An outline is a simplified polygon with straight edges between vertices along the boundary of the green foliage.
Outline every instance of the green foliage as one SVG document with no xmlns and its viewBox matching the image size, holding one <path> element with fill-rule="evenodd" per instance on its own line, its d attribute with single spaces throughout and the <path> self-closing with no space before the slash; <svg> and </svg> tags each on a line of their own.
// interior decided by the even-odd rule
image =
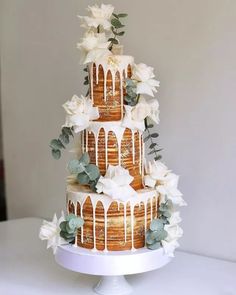
<svg viewBox="0 0 236 295">
<path fill-rule="evenodd" d="M 158 145 L 155 141 L 154 143 L 154 139 L 157 139 L 159 136 L 159 134 L 155 132 L 152 132 L 152 128 L 154 127 L 154 124 L 148 122 L 148 118 L 145 118 L 145 124 L 146 130 L 145 128 L 146 134 L 144 138 L 144 143 L 150 142 L 149 147 L 148 145 L 149 149 L 148 155 L 154 155 L 154 160 L 156 161 L 161 159 L 163 157 L 159 154 L 162 149 L 158 148 Z"/>
<path fill-rule="evenodd" d="M 150 223 L 150 228 L 146 233 L 146 244 L 147 248 L 153 250 L 157 249 L 161 247 L 161 241 L 166 239 L 167 235 L 168 235 L 165 229 L 164 228 L 165 224 L 169 224 L 168 220 L 171 216 L 171 212 L 173 208 L 173 203 L 169 200 L 165 201 L 167 202 L 161 204 L 159 208 L 159 215 L 157 219 L 152 220 L 151 225 Z"/>
<path fill-rule="evenodd" d="M 77 217 L 77 216 L 73 214 L 69 214 L 64 221 L 60 223 L 60 227 L 61 231 L 60 232 L 60 236 L 70 243 L 74 242 L 77 232 L 78 229 L 83 226 L 84 222 L 84 221 L 81 217 Z"/>
<path fill-rule="evenodd" d="M 75 159 L 70 161 L 68 165 L 68 169 L 71 174 L 76 174 L 76 178 L 79 184 L 84 185 L 89 185 L 92 190 L 96 192 L 96 185 L 100 177 L 100 173 L 99 169 L 96 165 L 92 164 L 90 164 L 90 158 L 88 153 L 84 153 L 79 160 Z"/>
<path fill-rule="evenodd" d="M 125 85 L 125 93 L 126 91 L 125 99 L 124 97 L 126 103 L 131 106 L 135 106 L 138 103 L 139 95 L 137 95 L 137 86 L 134 80 L 128 78 L 128 79 L 125 80 L 126 84 Z"/>
<path fill-rule="evenodd" d="M 119 44 L 119 40 L 116 38 L 122 36 L 125 34 L 125 31 L 121 30 L 121 31 L 119 30 L 125 27 L 125 26 L 121 21 L 121 19 L 127 17 L 128 15 L 124 13 L 121 13 L 117 14 L 113 13 L 113 18 L 111 20 L 111 29 L 114 35 L 113 37 L 108 40 L 109 41 L 111 42 L 110 48 L 108 49 L 112 50 L 113 45 L 115 45 Z"/>
<path fill-rule="evenodd" d="M 61 150 L 67 148 L 65 147 L 70 141 L 70 137 L 74 137 L 73 133 L 73 129 L 68 127 L 63 127 L 61 131 L 61 134 L 59 135 L 59 139 L 55 139 L 51 140 L 50 144 L 51 150 L 52 155 L 54 159 L 58 159 L 57 160 L 61 158 Z"/>
</svg>

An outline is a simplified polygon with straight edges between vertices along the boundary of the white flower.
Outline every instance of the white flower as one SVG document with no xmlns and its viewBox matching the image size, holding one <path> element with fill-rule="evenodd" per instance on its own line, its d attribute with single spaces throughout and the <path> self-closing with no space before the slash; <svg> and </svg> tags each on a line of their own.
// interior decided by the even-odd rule
<svg viewBox="0 0 236 295">
<path fill-rule="evenodd" d="M 173 212 L 171 213 L 171 217 L 168 219 L 169 223 L 169 225 L 174 226 L 172 225 L 176 225 L 182 221 L 181 217 L 180 216 L 180 212 L 178 211 Z"/>
<path fill-rule="evenodd" d="M 78 48 L 82 51 L 81 63 L 87 64 L 85 63 L 95 62 L 99 59 L 103 58 L 112 54 L 110 50 L 107 48 L 110 46 L 110 42 L 108 42 L 104 33 L 100 33 L 88 32 L 82 40 L 82 42 L 77 44 L 77 48 Z"/>
<path fill-rule="evenodd" d="M 111 22 L 110 21 L 114 8 L 112 5 L 106 5 L 102 4 L 101 7 L 98 7 L 98 5 L 90 6 L 88 6 L 88 9 L 90 13 L 90 16 L 83 16 L 85 17 L 80 16 L 80 17 L 83 21 L 83 22 L 82 26 L 85 27 L 93 28 L 97 29 L 99 26 L 103 27 L 104 30 L 110 30 L 111 26 Z"/>
<path fill-rule="evenodd" d="M 165 177 L 169 171 L 166 165 L 165 165 L 160 161 L 151 161 L 153 162 L 149 162 L 148 165 L 145 170 L 146 170 L 146 174 L 144 178 L 145 185 L 149 187 L 153 188 L 157 185 L 158 181 L 162 181 L 166 178 Z"/>
<path fill-rule="evenodd" d="M 143 96 L 141 96 L 138 103 L 134 106 L 125 105 L 125 115 L 122 124 L 122 126 L 132 129 L 132 130 L 137 129 L 144 132 L 145 128 L 144 119 L 148 117 L 158 124 L 159 122 L 159 104 L 157 100 L 155 99 L 150 99 L 146 100 Z"/>
<path fill-rule="evenodd" d="M 117 200 L 125 201 L 134 196 L 137 194 L 135 190 L 129 185 L 133 181 L 133 177 L 129 174 L 129 171 L 120 166 L 116 166 L 110 165 L 109 166 L 106 173 L 104 177 L 102 176 L 100 177 L 96 186 L 98 194 L 99 193 L 103 193 L 109 195 L 112 199 Z"/>
<path fill-rule="evenodd" d="M 154 69 L 153 68 L 146 65 L 146 64 L 141 63 L 133 66 L 132 73 L 132 79 L 137 81 L 137 93 L 140 94 L 146 94 L 152 96 L 154 96 L 153 92 L 157 92 L 157 89 L 155 88 L 159 87 L 160 83 L 160 82 L 154 79 L 155 77 L 154 72 L 153 74 Z"/>
<path fill-rule="evenodd" d="M 174 240 L 170 242 L 168 242 L 164 240 L 162 240 L 161 243 L 163 247 L 165 253 L 170 257 L 174 257 L 174 252 L 177 247 L 179 247 L 179 243 L 175 240 Z"/>
<path fill-rule="evenodd" d="M 185 206 L 186 204 L 182 197 L 182 193 L 178 190 L 178 184 L 179 176 L 173 173 L 168 173 L 164 179 L 156 186 L 156 189 L 160 194 L 165 195 L 172 201 L 174 205 Z"/>
<path fill-rule="evenodd" d="M 168 235 L 166 239 L 165 240 L 165 241 L 170 242 L 174 240 L 178 240 L 183 235 L 183 231 L 181 227 L 177 224 L 172 224 L 174 225 L 168 224 L 167 223 L 164 227 L 165 230 L 167 231 Z"/>
<path fill-rule="evenodd" d="M 68 244 L 68 242 L 64 240 L 64 239 L 60 237 L 60 228 L 59 226 L 61 222 L 65 220 L 64 214 L 62 211 L 62 215 L 58 220 L 56 215 L 55 213 L 52 221 L 53 222 L 51 222 L 44 220 L 39 233 L 39 238 L 42 240 L 47 240 L 47 249 L 51 247 L 53 250 L 53 252 L 55 255 L 57 247 L 61 245 Z"/>
<path fill-rule="evenodd" d="M 74 95 L 71 100 L 72 101 L 67 101 L 63 106 L 67 114 L 66 119 L 66 121 L 63 127 L 72 127 L 74 128 L 74 132 L 77 133 L 87 128 L 92 120 L 95 120 L 99 118 L 99 115 L 98 108 L 92 106 L 92 101 L 87 97 L 82 96 L 80 97 Z"/>
</svg>

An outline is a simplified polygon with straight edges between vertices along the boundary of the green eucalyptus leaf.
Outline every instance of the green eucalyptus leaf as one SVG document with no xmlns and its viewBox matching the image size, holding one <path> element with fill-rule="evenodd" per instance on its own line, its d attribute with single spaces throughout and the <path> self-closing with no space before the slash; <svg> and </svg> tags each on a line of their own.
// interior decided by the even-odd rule
<svg viewBox="0 0 236 295">
<path fill-rule="evenodd" d="M 123 36 L 125 33 L 125 31 L 120 31 L 122 32 L 116 33 L 116 35 L 121 36 Z"/>
<path fill-rule="evenodd" d="M 90 162 L 90 158 L 88 153 L 86 152 L 87 153 L 83 153 L 83 154 L 79 160 L 79 162 L 83 164 L 85 166 L 87 166 Z"/>
<path fill-rule="evenodd" d="M 71 221 L 67 222 L 66 227 L 66 232 L 71 235 L 74 235 L 76 231 L 76 227 L 74 226 L 72 225 L 74 225 L 73 220 L 69 220 Z"/>
<path fill-rule="evenodd" d="M 148 135 L 144 138 L 144 143 L 148 141 L 151 137 L 152 136 Z"/>
<path fill-rule="evenodd" d="M 71 129 L 72 128 L 67 127 L 63 127 L 62 129 L 62 133 L 64 134 L 68 134 L 66 135 L 74 137 L 73 133 Z"/>
<path fill-rule="evenodd" d="M 61 151 L 60 150 L 52 149 L 52 152 L 51 150 L 53 158 L 57 160 L 61 158 Z"/>
<path fill-rule="evenodd" d="M 113 43 L 114 44 L 119 44 L 118 40 L 114 38 L 109 38 L 108 41 Z"/>
<path fill-rule="evenodd" d="M 62 148 L 66 148 L 65 147 L 59 139 L 53 139 L 50 143 L 50 147 L 53 149 L 57 150 Z"/>
<path fill-rule="evenodd" d="M 62 133 L 59 137 L 59 138 L 61 141 L 62 142 L 67 145 L 68 143 L 69 145 L 69 135 L 67 134 Z"/>
<path fill-rule="evenodd" d="M 154 160 L 157 161 L 161 159 L 162 157 L 163 156 L 159 155 L 155 157 Z"/>
<path fill-rule="evenodd" d="M 171 213 L 169 211 L 165 211 L 164 213 L 163 211 L 163 216 L 167 217 L 165 218 L 170 218 L 171 217 Z"/>
<path fill-rule="evenodd" d="M 71 174 L 76 174 L 84 172 L 85 168 L 83 163 L 82 163 L 76 159 L 71 160 L 68 164 L 68 169 Z"/>
<path fill-rule="evenodd" d="M 119 18 L 117 14 L 113 13 L 112 14 L 115 18 Z"/>
<path fill-rule="evenodd" d="M 111 20 L 111 24 L 116 28 L 118 29 L 124 27 L 124 26 L 120 21 L 119 19 L 115 18 Z"/>
<path fill-rule="evenodd" d="M 155 138 L 159 137 L 159 134 L 158 133 L 155 133 L 151 134 L 152 139 L 153 138 Z"/>
<path fill-rule="evenodd" d="M 154 127 L 154 125 L 152 124 L 148 124 L 147 127 L 148 128 L 150 129 Z"/>
<path fill-rule="evenodd" d="M 151 149 L 155 147 L 156 145 L 157 147 L 157 143 L 153 143 L 148 147 Z"/>
<path fill-rule="evenodd" d="M 160 248 L 161 248 L 161 243 L 160 242 L 156 242 L 156 243 L 149 245 L 147 245 L 147 248 L 151 250 L 156 250 Z"/>
<path fill-rule="evenodd" d="M 118 16 L 118 18 L 123 18 L 128 16 L 128 14 L 124 13 L 119 13 Z"/>
<path fill-rule="evenodd" d="M 154 219 L 154 221 L 153 219 L 150 225 L 150 229 L 153 231 L 157 231 L 163 229 L 163 227 L 164 227 L 162 222 L 158 219 Z"/>
<path fill-rule="evenodd" d="M 76 215 L 72 213 L 71 213 L 67 215 L 65 219 L 67 220 L 65 221 L 69 221 L 68 222 L 72 219 L 76 218 Z"/>
<path fill-rule="evenodd" d="M 92 181 L 96 179 L 100 176 L 100 172 L 98 167 L 97 166 L 93 164 L 88 164 L 90 165 L 86 166 L 86 172 L 88 175 L 90 180 Z"/>
<path fill-rule="evenodd" d="M 77 179 L 80 184 L 83 185 L 89 184 L 90 179 L 88 175 L 84 172 L 81 173 L 80 172 L 77 176 Z"/>
<path fill-rule="evenodd" d="M 60 228 L 62 231 L 66 231 L 66 227 L 67 221 L 62 221 L 60 224 Z"/>
</svg>

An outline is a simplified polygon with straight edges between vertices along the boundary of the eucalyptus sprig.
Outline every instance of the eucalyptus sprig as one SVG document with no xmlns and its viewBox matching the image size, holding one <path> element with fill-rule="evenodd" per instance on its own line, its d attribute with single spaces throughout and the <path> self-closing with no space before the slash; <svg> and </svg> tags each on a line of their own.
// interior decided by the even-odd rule
<svg viewBox="0 0 236 295">
<path fill-rule="evenodd" d="M 85 67 L 83 70 L 86 74 L 84 78 L 84 84 L 83 82 L 84 85 L 89 87 L 89 80 L 88 67 Z M 89 88 L 86 93 L 86 96 L 90 95 L 89 94 Z"/>
<path fill-rule="evenodd" d="M 76 175 L 76 178 L 79 184 L 84 185 L 89 185 L 92 190 L 96 192 L 96 185 L 100 176 L 100 172 L 99 168 L 95 165 L 94 164 L 90 164 L 90 158 L 88 153 L 84 153 L 79 160 L 75 159 L 70 161 L 68 165 L 68 169 L 71 174 Z"/>
<path fill-rule="evenodd" d="M 166 202 L 161 204 L 159 208 L 159 217 L 151 221 L 150 228 L 146 233 L 146 245 L 148 249 L 153 250 L 157 249 L 161 247 L 161 241 L 166 239 L 166 238 L 168 234 L 166 230 L 164 229 L 165 225 L 169 223 L 168 219 L 171 217 L 171 213 L 173 209 L 173 205 L 171 201 L 172 200 L 167 200 Z"/>
<path fill-rule="evenodd" d="M 111 42 L 110 48 L 109 48 L 111 51 L 114 44 L 116 45 L 120 43 L 119 42 L 118 37 L 122 36 L 126 33 L 124 32 L 126 31 L 120 30 L 126 26 L 123 23 L 122 25 L 121 19 L 126 17 L 129 15 L 125 13 L 121 13 L 117 14 L 114 13 L 112 14 L 113 18 L 111 20 L 111 28 L 113 35 L 114 36 L 110 38 L 107 40 Z"/>
<path fill-rule="evenodd" d="M 59 226 L 60 226 L 60 236 L 68 242 L 71 243 L 73 243 L 77 234 L 77 230 L 84 225 L 84 221 L 81 217 L 77 217 L 77 216 L 73 214 L 69 214 L 68 216 L 67 214 L 65 221 L 62 221 Z"/>
<path fill-rule="evenodd" d="M 154 127 L 154 124 L 148 122 L 148 118 L 145 118 L 145 130 L 147 134 L 146 135 L 144 138 L 144 143 L 149 142 L 149 150 L 148 155 L 154 155 L 154 160 L 157 161 L 161 159 L 163 157 L 158 153 L 163 150 L 159 148 L 158 149 L 158 145 L 154 140 L 158 138 L 159 136 L 160 135 L 156 132 L 152 132 L 152 128 Z"/>
<path fill-rule="evenodd" d="M 135 106 L 138 102 L 140 95 L 137 94 L 137 85 L 133 79 L 127 78 L 125 81 L 125 95 L 124 99 L 127 104 L 131 106 Z"/>
<path fill-rule="evenodd" d="M 61 151 L 67 147 L 65 147 L 70 141 L 70 137 L 74 137 L 73 130 L 73 128 L 65 127 L 63 127 L 61 131 L 61 133 L 58 139 L 55 139 L 51 140 L 50 144 L 52 156 L 55 158 L 53 159 L 60 159 L 61 157 Z"/>
</svg>

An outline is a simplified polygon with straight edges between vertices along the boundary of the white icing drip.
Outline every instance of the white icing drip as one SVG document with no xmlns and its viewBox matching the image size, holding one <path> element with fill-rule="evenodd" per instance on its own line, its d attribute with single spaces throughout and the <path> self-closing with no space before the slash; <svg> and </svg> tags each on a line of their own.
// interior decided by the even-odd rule
<svg viewBox="0 0 236 295">
<path fill-rule="evenodd" d="M 90 79 L 90 95 L 92 102 L 93 103 L 94 103 L 93 90 L 93 63 L 92 63 L 89 68 L 89 71 L 90 75 L 89 73 Z"/>
<path fill-rule="evenodd" d="M 107 170 L 108 164 L 108 152 L 107 148 L 108 144 L 108 135 L 105 131 L 105 166 Z"/>
<path fill-rule="evenodd" d="M 123 85 L 123 75 L 120 74 L 122 73 L 119 73 L 120 77 L 120 89 L 121 105 L 121 117 L 123 120 L 124 106 L 124 100 Z"/>
<path fill-rule="evenodd" d="M 142 140 L 141 142 L 142 135 L 140 131 L 139 133 L 139 166 L 140 174 L 142 174 Z"/>
<path fill-rule="evenodd" d="M 95 134 L 94 133 L 95 139 L 95 158 L 96 164 L 98 167 L 98 143 L 99 133 Z"/>
<path fill-rule="evenodd" d="M 102 204 L 104 209 L 105 231 L 105 245 L 107 245 L 107 213 L 110 206 L 114 200 L 108 196 L 103 194 L 99 194 L 91 192 L 83 187 L 79 187 L 78 185 L 68 185 L 67 196 L 68 202 L 71 201 L 72 203 L 79 202 L 82 209 L 88 196 L 90 198 L 92 203 L 93 209 L 93 227 L 94 247 L 93 251 L 96 251 L 96 207 L 99 200 Z M 142 202 L 144 203 L 145 215 L 145 232 L 147 227 L 147 206 L 148 200 L 154 198 L 158 199 L 156 190 L 151 189 L 143 189 L 137 191 L 137 197 L 133 197 L 127 200 L 126 202 L 122 201 L 116 203 L 123 204 L 124 208 L 124 224 L 125 234 L 124 239 L 126 243 L 127 239 L 127 222 L 126 213 L 127 203 L 130 203 L 131 221 L 131 226 L 132 234 L 131 232 L 132 244 L 132 250 L 135 251 L 134 244 L 134 207 Z"/>
<path fill-rule="evenodd" d="M 132 130 L 132 150 L 133 164 L 135 164 L 135 132 L 136 131 Z"/>
<path fill-rule="evenodd" d="M 88 131 L 86 130 L 85 129 L 86 141 L 85 151 L 88 152 Z"/>
<path fill-rule="evenodd" d="M 84 131 L 85 133 L 84 129 L 81 133 L 81 137 L 82 147 L 82 153 L 84 153 L 85 148 L 84 147 L 85 143 L 84 145 Z"/>
<path fill-rule="evenodd" d="M 134 242 L 134 206 L 130 206 L 130 210 L 131 214 L 130 219 L 131 217 L 131 246 L 132 244 L 131 248 L 131 251 L 135 251 Z"/>
<path fill-rule="evenodd" d="M 107 212 L 108 211 L 104 212 L 104 238 L 105 242 L 104 245 L 105 243 L 104 252 L 105 252 L 109 251 L 107 249 Z"/>
<path fill-rule="evenodd" d="M 99 64 L 96 64 L 96 84 L 98 84 L 99 80 Z"/>
<path fill-rule="evenodd" d="M 75 237 L 75 241 L 74 246 L 77 247 L 78 239 L 78 231 L 77 229 Z M 75 205 L 74 203 L 75 213 L 76 217 L 77 215 L 77 211 L 78 203 L 77 201 Z"/>
<path fill-rule="evenodd" d="M 126 203 L 122 204 L 124 205 L 124 239 L 126 244 L 127 240 L 127 222 L 126 219 L 127 221 L 126 214 L 126 206 L 127 208 Z"/>
<path fill-rule="evenodd" d="M 108 100 L 107 99 L 107 93 L 106 95 L 107 89 L 107 73 L 104 72 L 104 101 Z"/>
<path fill-rule="evenodd" d="M 80 204 L 80 216 L 83 220 L 83 204 Z M 81 243 L 83 244 L 84 239 L 83 238 L 83 225 L 81 228 Z"/>
</svg>

